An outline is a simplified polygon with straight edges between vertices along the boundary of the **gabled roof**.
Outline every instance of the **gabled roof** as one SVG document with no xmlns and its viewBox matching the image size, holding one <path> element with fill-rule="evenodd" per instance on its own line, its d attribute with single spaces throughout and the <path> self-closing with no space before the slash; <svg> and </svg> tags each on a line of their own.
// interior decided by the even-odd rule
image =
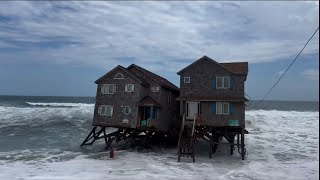
<svg viewBox="0 0 320 180">
<path fill-rule="evenodd" d="M 145 82 L 140 78 L 136 76 L 131 72 L 127 70 L 127 69 L 120 65 L 117 66 L 101 77 L 94 82 L 97 84 L 98 84 L 98 83 L 112 72 L 115 71 L 115 70 L 120 68 L 122 70 L 132 77 L 139 82 L 143 84 L 145 84 Z"/>
<path fill-rule="evenodd" d="M 150 96 L 146 96 L 140 100 L 137 104 L 139 106 L 154 106 L 161 107 L 161 104 L 160 104 L 151 97 Z"/>
<path fill-rule="evenodd" d="M 247 74 L 248 72 L 248 62 L 235 62 L 231 63 L 219 63 L 231 71 L 236 74 Z"/>
<path fill-rule="evenodd" d="M 138 70 L 155 81 L 161 85 L 167 88 L 175 91 L 179 91 L 179 88 L 172 83 L 166 79 L 145 69 L 141 67 L 134 64 L 132 64 L 128 67 L 127 68 L 128 70 L 133 67 L 137 68 Z"/>
<path fill-rule="evenodd" d="M 246 75 L 248 71 L 248 64 L 247 62 L 243 62 L 227 63 L 219 63 L 212 59 L 206 56 L 204 56 L 202 57 L 188 66 L 181 70 L 177 73 L 179 75 L 184 71 L 189 68 L 204 60 L 209 60 L 209 62 L 211 62 L 219 66 L 224 69 L 233 74 L 242 74 Z"/>
</svg>

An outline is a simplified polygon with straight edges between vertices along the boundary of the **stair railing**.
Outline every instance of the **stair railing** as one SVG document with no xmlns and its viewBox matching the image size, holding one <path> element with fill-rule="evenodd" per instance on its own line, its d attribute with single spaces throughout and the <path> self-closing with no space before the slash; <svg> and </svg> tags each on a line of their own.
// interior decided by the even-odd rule
<svg viewBox="0 0 320 180">
<path fill-rule="evenodd" d="M 196 114 L 195 113 L 194 118 L 192 126 L 191 140 L 190 144 L 192 144 L 192 143 L 194 136 L 195 128 L 196 120 L 198 116 L 198 114 Z"/>
</svg>

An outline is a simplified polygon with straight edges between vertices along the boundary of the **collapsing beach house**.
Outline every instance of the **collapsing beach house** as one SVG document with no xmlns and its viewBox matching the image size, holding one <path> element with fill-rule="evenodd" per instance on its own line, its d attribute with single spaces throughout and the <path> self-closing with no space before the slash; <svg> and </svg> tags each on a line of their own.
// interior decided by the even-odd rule
<svg viewBox="0 0 320 180">
<path fill-rule="evenodd" d="M 168 131 L 176 130 L 179 125 L 179 103 L 175 100 L 179 95 L 179 88 L 167 80 L 139 66 L 133 64 L 126 68 L 119 65 L 94 82 L 97 84 L 96 98 L 93 121 L 93 129 L 81 145 L 92 145 L 95 140 L 104 138 L 108 148 L 111 144 L 113 140 L 119 141 L 137 137 L 138 133 L 170 132 Z M 118 131 L 106 135 L 106 128 L 108 127 L 118 128 Z"/>
<path fill-rule="evenodd" d="M 206 140 L 209 144 L 209 158 L 215 152 L 222 136 L 231 144 L 231 155 L 236 144 L 243 160 L 245 155 L 244 134 L 248 133 L 245 129 L 245 102 L 248 100 L 245 98 L 244 87 L 248 71 L 248 62 L 226 63 L 219 63 L 205 56 L 183 69 L 177 73 L 180 77 L 180 96 L 176 99 L 180 101 L 180 112 L 183 117 L 180 134 L 178 156 L 178 162 L 181 156 L 188 155 L 194 159 L 194 140 L 198 138 Z M 234 142 L 237 135 L 237 143 Z"/>
<path fill-rule="evenodd" d="M 204 56 L 177 73 L 180 77 L 180 89 L 167 80 L 143 68 L 133 64 L 126 68 L 118 66 L 107 73 L 96 81 L 97 87 L 97 91 L 93 122 L 93 129 L 81 145 L 92 145 L 95 140 L 104 138 L 108 149 L 113 141 L 127 140 L 127 143 L 140 138 L 139 134 L 143 134 L 143 141 L 146 145 L 150 139 L 158 139 L 159 142 L 172 140 L 173 144 L 178 142 L 178 162 L 182 156 L 191 156 L 195 162 L 195 157 L 194 144 L 197 139 L 203 139 L 209 143 L 209 155 L 210 159 L 224 137 L 230 145 L 230 152 L 232 156 L 235 146 L 244 160 L 246 152 L 244 141 L 245 134 L 248 134 L 245 128 L 245 102 L 248 101 L 245 97 L 244 89 L 248 71 L 248 62 L 223 63 L 219 63 L 206 56 Z M 118 130 L 112 133 L 106 134 L 106 127 L 118 128 Z M 177 131 L 180 127 L 180 133 Z"/>
</svg>

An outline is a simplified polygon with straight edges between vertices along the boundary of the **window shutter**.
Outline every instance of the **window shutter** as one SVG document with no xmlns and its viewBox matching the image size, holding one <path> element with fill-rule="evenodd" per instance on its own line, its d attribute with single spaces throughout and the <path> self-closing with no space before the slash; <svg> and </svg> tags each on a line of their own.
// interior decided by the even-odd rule
<svg viewBox="0 0 320 180">
<path fill-rule="evenodd" d="M 100 116 L 101 112 L 102 106 L 99 106 L 98 109 L 98 113 Z"/>
<path fill-rule="evenodd" d="M 214 102 L 213 101 L 212 112 L 216 114 L 216 102 Z"/>
<path fill-rule="evenodd" d="M 125 87 L 125 92 L 129 91 L 128 90 L 128 84 L 126 84 Z"/>
<path fill-rule="evenodd" d="M 230 102 L 229 105 L 229 113 L 232 114 L 234 113 L 234 108 L 233 103 Z"/>
<path fill-rule="evenodd" d="M 132 91 L 134 91 L 134 84 L 132 84 Z"/>
<path fill-rule="evenodd" d="M 109 106 L 110 108 L 110 117 L 112 117 L 113 113 L 113 106 Z"/>
<path fill-rule="evenodd" d="M 192 78 L 190 76 L 190 82 L 189 83 L 193 82 L 192 81 Z"/>
<path fill-rule="evenodd" d="M 115 94 L 116 90 L 116 85 L 114 85 L 113 87 L 113 91 Z"/>
<path fill-rule="evenodd" d="M 216 81 L 215 77 L 212 81 L 213 90 L 214 89 L 216 89 Z"/>
</svg>

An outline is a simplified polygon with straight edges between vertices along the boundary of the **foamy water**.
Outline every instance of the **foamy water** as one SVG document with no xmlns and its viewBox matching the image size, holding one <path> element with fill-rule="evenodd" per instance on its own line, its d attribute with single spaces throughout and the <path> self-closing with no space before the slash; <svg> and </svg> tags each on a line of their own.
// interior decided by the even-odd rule
<svg viewBox="0 0 320 180">
<path fill-rule="evenodd" d="M 80 148 L 79 146 L 91 129 L 91 125 L 93 113 L 93 104 L 75 103 L 63 103 L 51 102 L 47 103 L 30 101 L 26 107 L 12 107 L 0 106 L 0 179 L 134 179 L 319 179 L 319 112 L 309 112 L 266 110 L 251 110 L 246 112 L 247 130 L 251 133 L 246 138 L 246 146 L 248 154 L 246 160 L 242 161 L 240 155 L 236 152 L 233 156 L 229 156 L 229 147 L 226 143 L 221 145 L 211 159 L 208 158 L 208 144 L 200 140 L 196 145 L 196 163 L 192 163 L 191 158 L 182 158 L 182 162 L 177 162 L 177 150 L 173 148 L 165 148 L 155 147 L 151 150 L 138 151 L 133 149 L 116 151 L 116 159 L 110 159 L 104 149 L 103 140 L 89 147 Z"/>
</svg>

